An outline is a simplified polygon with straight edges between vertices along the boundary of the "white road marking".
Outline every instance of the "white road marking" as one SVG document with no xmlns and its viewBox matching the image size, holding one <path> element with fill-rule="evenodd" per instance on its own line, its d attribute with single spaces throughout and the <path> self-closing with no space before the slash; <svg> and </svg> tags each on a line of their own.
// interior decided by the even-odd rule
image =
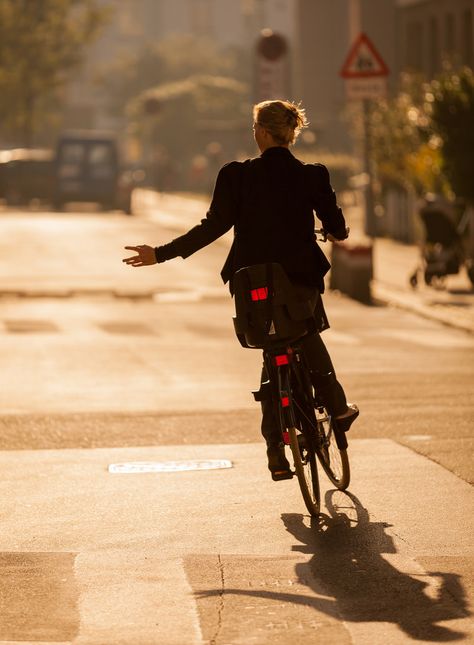
<svg viewBox="0 0 474 645">
<path fill-rule="evenodd" d="M 224 459 L 217 460 L 189 460 L 173 461 L 151 462 L 134 462 L 110 464 L 108 470 L 110 473 L 119 474 L 156 473 L 173 472 L 179 472 L 199 470 L 210 470 L 232 468 L 232 461 Z"/>
</svg>

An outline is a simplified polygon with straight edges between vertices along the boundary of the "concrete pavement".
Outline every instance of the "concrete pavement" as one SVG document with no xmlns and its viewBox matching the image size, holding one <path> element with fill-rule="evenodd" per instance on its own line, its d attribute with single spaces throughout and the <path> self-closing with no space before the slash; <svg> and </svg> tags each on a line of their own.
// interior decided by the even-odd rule
<svg viewBox="0 0 474 645">
<path fill-rule="evenodd" d="M 334 492 L 323 477 L 326 504 L 320 523 L 309 521 L 295 481 L 276 484 L 269 479 L 260 451 L 252 444 L 177 446 L 7 453 L 0 454 L 2 511 L 3 619 L 0 628 L 0 641 L 49 641 L 81 644 L 186 645 L 206 643 L 282 643 L 317 639 L 332 644 L 401 643 L 458 640 L 468 643 L 473 635 L 468 600 L 472 596 L 473 532 L 474 502 L 471 488 L 448 471 L 390 440 L 355 440 L 350 444 L 353 479 L 350 495 Z M 109 474 L 109 463 L 185 459 L 229 458 L 234 464 L 231 470 L 150 474 Z M 37 606 L 40 594 L 51 610 L 46 618 Z M 45 571 L 51 583 L 45 586 Z"/>
<path fill-rule="evenodd" d="M 426 287 L 420 273 L 417 289 L 412 288 L 409 282 L 409 277 L 420 263 L 420 248 L 412 244 L 405 244 L 386 238 L 372 239 L 373 249 L 374 278 L 371 285 L 372 295 L 375 300 L 386 305 L 399 307 L 425 317 L 474 334 L 474 288 L 469 279 L 464 266 L 458 275 L 447 276 L 442 288 Z M 371 243 L 363 236 L 363 212 L 361 206 L 345 206 L 344 211 L 351 229 L 351 240 L 362 240 Z"/>
</svg>

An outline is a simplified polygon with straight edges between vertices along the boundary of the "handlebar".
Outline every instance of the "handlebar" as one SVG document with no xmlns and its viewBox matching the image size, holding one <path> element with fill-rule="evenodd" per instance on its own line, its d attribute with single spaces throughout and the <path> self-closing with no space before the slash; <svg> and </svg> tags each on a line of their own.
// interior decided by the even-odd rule
<svg viewBox="0 0 474 645">
<path fill-rule="evenodd" d="M 336 239 L 327 231 L 323 228 L 319 228 L 321 229 L 315 229 L 316 240 L 318 241 L 325 242 L 329 240 L 330 241 L 335 241 Z M 346 239 L 349 235 L 350 231 L 350 227 L 346 227 L 346 238 L 343 239 Z"/>
</svg>

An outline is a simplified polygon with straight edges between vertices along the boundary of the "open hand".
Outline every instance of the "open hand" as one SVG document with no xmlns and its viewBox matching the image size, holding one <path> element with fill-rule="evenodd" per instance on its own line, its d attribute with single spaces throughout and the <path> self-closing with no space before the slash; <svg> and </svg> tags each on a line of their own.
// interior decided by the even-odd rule
<svg viewBox="0 0 474 645">
<path fill-rule="evenodd" d="M 124 246 L 125 249 L 133 251 L 138 254 L 127 258 L 121 260 L 125 263 L 134 267 L 138 267 L 150 265 L 157 263 L 154 247 L 147 245 L 139 245 L 137 246 Z"/>
</svg>

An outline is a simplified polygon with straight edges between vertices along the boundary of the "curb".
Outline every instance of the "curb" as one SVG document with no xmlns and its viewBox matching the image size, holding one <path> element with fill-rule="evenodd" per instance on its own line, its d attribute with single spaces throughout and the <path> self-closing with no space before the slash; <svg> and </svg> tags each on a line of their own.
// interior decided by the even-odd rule
<svg viewBox="0 0 474 645">
<path fill-rule="evenodd" d="M 449 312 L 433 309 L 433 305 L 428 306 L 416 301 L 406 294 L 401 294 L 385 286 L 378 281 L 374 280 L 371 285 L 372 297 L 375 304 L 377 303 L 398 308 L 413 313 L 422 317 L 474 335 L 474 323 L 467 320 L 457 319 Z"/>
</svg>

